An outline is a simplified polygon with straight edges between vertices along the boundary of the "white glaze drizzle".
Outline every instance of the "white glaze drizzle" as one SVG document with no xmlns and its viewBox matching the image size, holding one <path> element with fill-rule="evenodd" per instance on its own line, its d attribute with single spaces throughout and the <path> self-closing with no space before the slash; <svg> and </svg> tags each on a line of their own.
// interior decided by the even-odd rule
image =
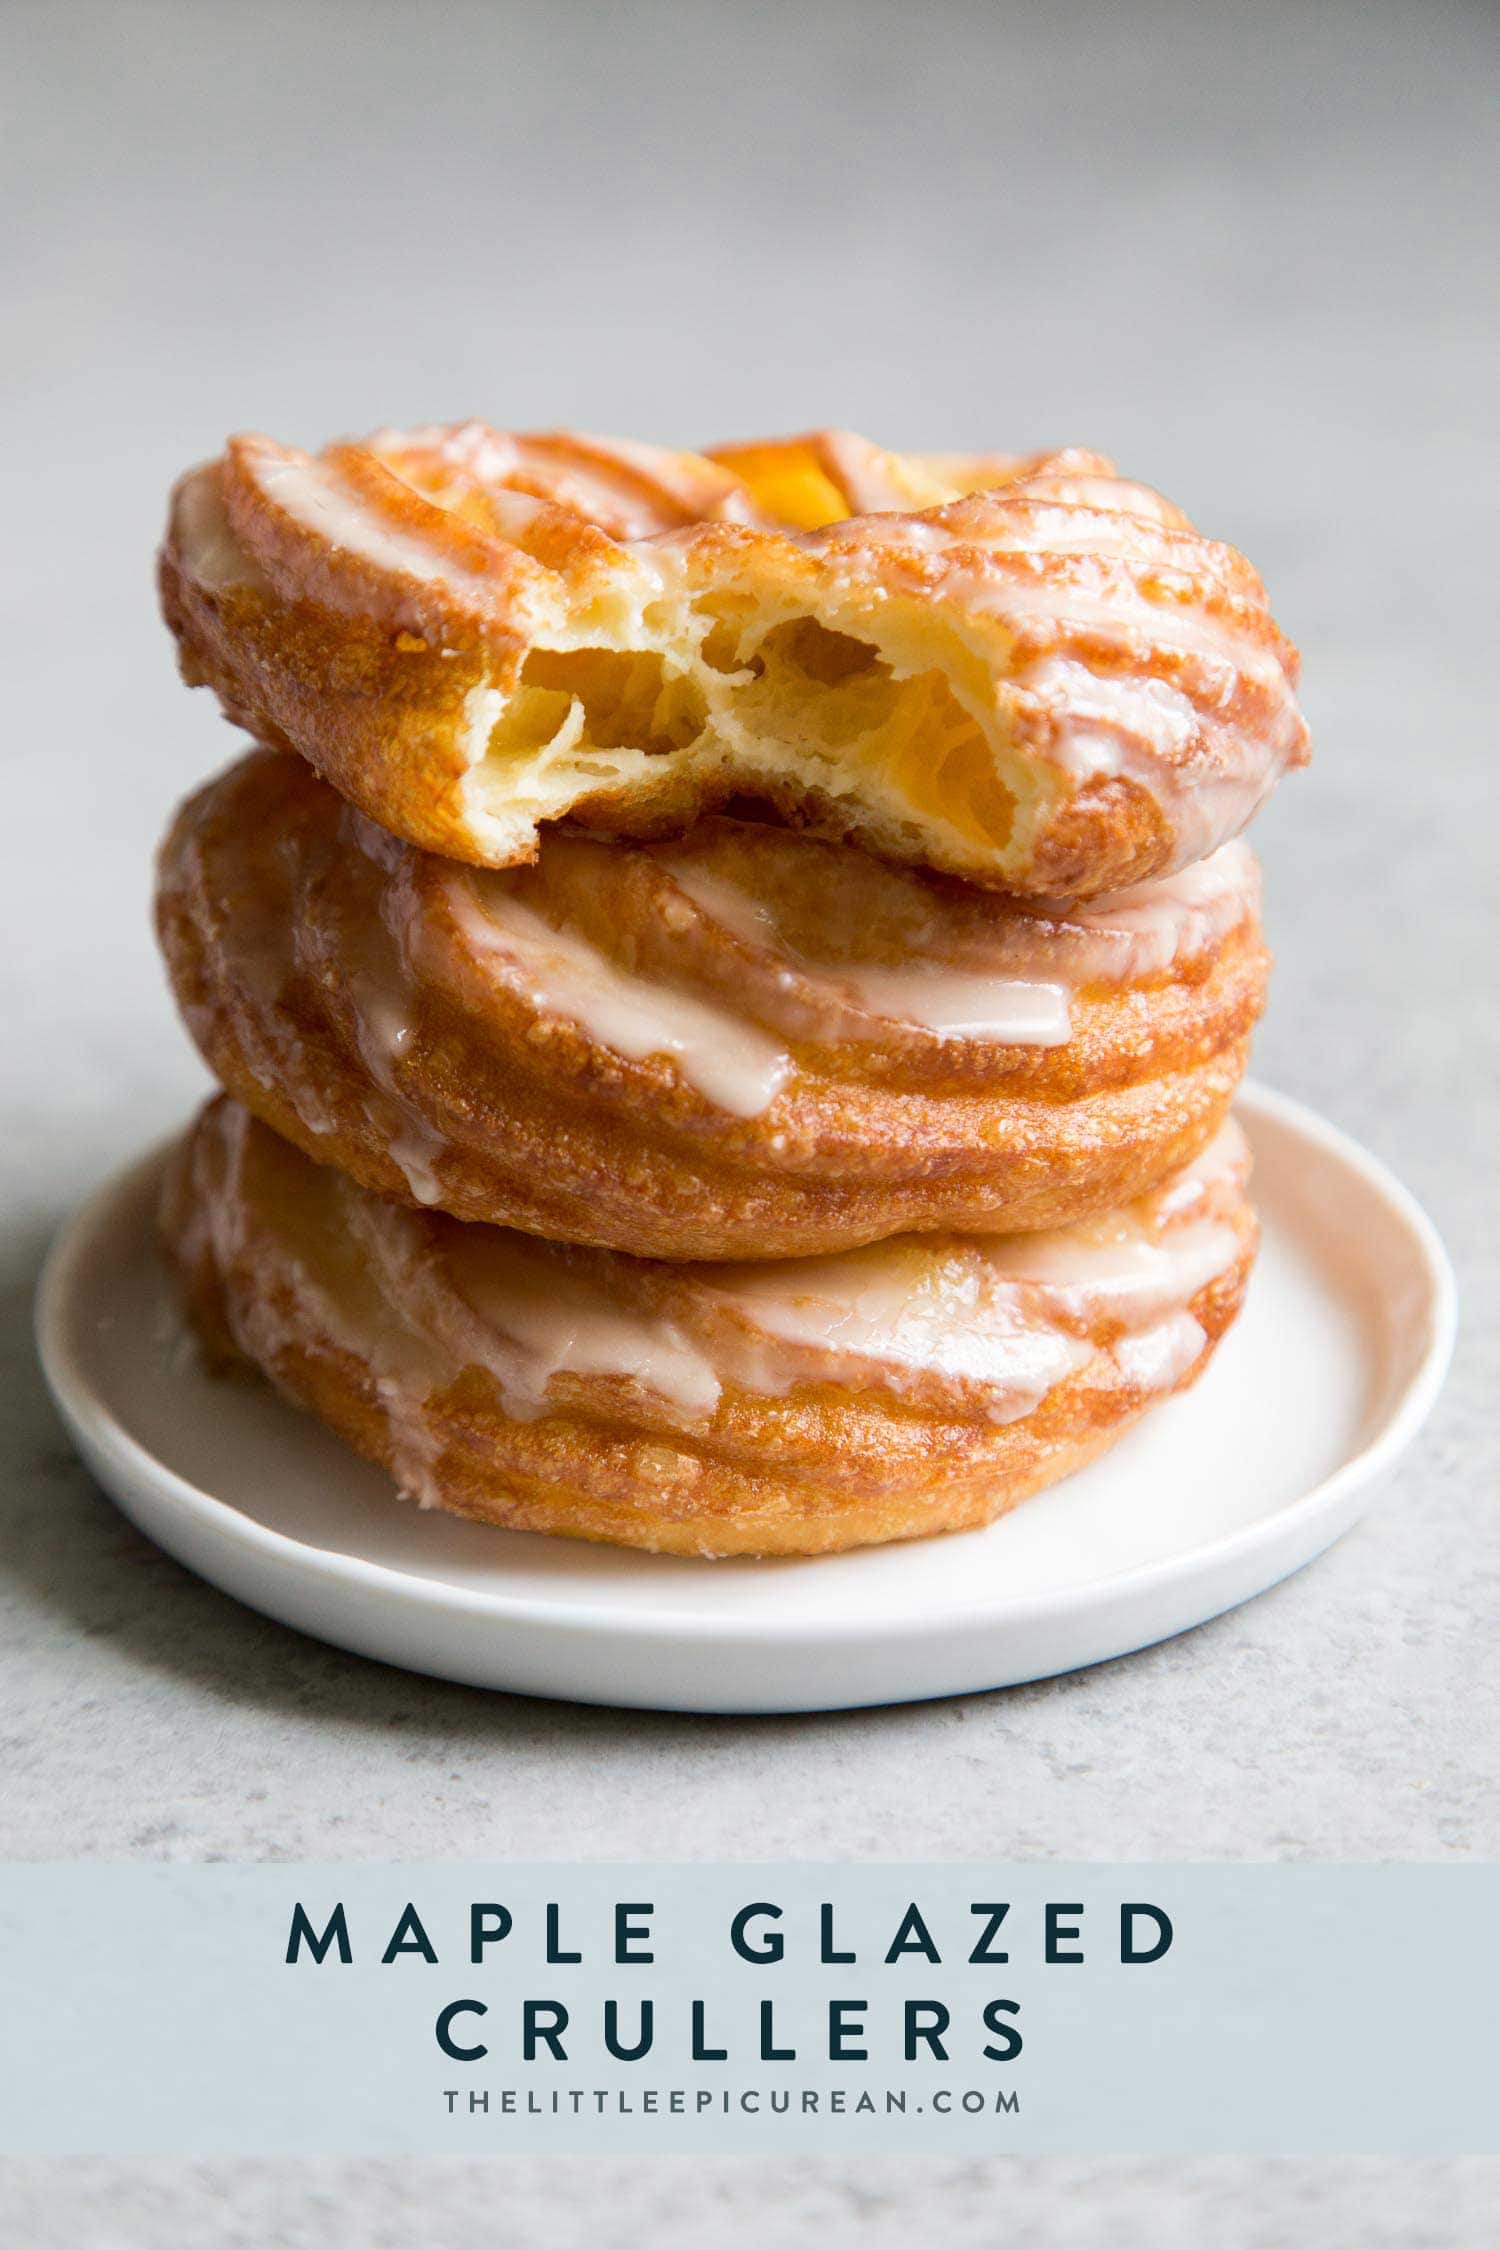
<svg viewBox="0 0 1500 2250">
<path fill-rule="evenodd" d="M 986 968 L 978 959 L 915 957 L 898 964 L 849 960 L 816 963 L 789 946 L 770 903 L 681 853 L 662 856 L 674 882 L 715 921 L 742 940 L 780 952 L 806 977 L 847 991 L 878 1022 L 912 1025 L 947 1039 L 985 1039 L 1001 1044 L 1059 1047 L 1071 1037 L 1070 996 L 1088 982 L 1121 983 L 1162 973 L 1177 961 L 1199 957 L 1254 911 L 1259 897 L 1258 869 L 1248 847 L 1236 841 L 1179 874 L 1125 890 L 1055 920 L 1004 909 L 996 911 L 994 966 Z M 921 892 L 915 879 L 891 870 L 886 881 L 907 884 L 920 913 Z"/>
<path fill-rule="evenodd" d="M 724 1383 L 775 1396 L 803 1381 L 872 1382 L 896 1389 L 934 1377 L 981 1390 L 988 1418 L 1004 1423 L 1031 1413 L 1047 1391 L 1087 1364 L 1094 1349 L 1075 1327 L 1102 1315 L 1125 1330 L 1112 1349 L 1123 1376 L 1142 1389 L 1170 1387 L 1203 1347 L 1203 1333 L 1184 1303 L 1235 1261 L 1241 1241 L 1228 1224 L 1186 1220 L 1155 1234 L 1144 1221 L 1125 1229 L 1066 1229 L 1013 1242 L 897 1240 L 851 1254 L 706 1270 L 674 1318 L 633 1310 L 611 1300 L 604 1282 L 512 1237 L 471 1229 L 447 1256 L 448 1270 L 478 1321 L 443 1340 L 494 1374 L 511 1409 L 528 1418 L 545 1411 L 552 1378 L 561 1372 L 620 1376 L 663 1399 L 691 1422 L 711 1413 Z"/>
<path fill-rule="evenodd" d="M 1001 1422 L 1020 1418 L 1089 1357 L 1089 1346 L 1028 1308 L 1017 1291 L 995 1290 L 974 1245 L 943 1246 L 898 1241 L 847 1254 L 732 1269 L 721 1283 L 715 1276 L 704 1285 L 730 1315 L 717 1342 L 721 1365 L 744 1388 L 767 1392 L 787 1388 L 788 1368 L 845 1382 L 878 1377 L 898 1389 L 914 1379 L 934 1375 L 984 1388 L 989 1417 Z"/>
<path fill-rule="evenodd" d="M 461 1294 L 482 1322 L 481 1363 L 497 1378 L 507 1410 L 518 1419 L 532 1419 L 545 1412 L 550 1384 L 559 1373 L 622 1378 L 664 1400 L 690 1420 L 711 1415 L 721 1392 L 720 1376 L 708 1356 L 673 1321 L 614 1304 L 598 1286 L 512 1236 L 507 1238 L 503 1262 L 488 1254 L 490 1247 L 481 1231 L 451 1243 L 447 1261 Z"/>
<path fill-rule="evenodd" d="M 747 1117 L 763 1113 L 792 1073 L 792 1058 L 783 1046 L 730 1011 L 666 984 L 630 974 L 574 929 L 556 929 L 510 893 L 503 879 L 468 873 L 451 878 L 448 894 L 456 923 L 496 976 L 520 992 L 538 1010 L 577 1024 L 591 1039 L 632 1060 L 667 1055 L 700 1093 L 731 1114 Z"/>
<path fill-rule="evenodd" d="M 779 954 L 811 981 L 851 994 L 862 1011 L 886 1024 L 899 1023 L 929 1030 L 941 1037 L 1049 1047 L 1065 1044 L 1071 1032 L 1066 986 L 1049 976 L 1021 977 L 996 971 L 981 974 L 944 960 L 916 958 L 897 964 L 853 960 L 816 964 L 788 944 L 770 904 L 717 873 L 712 873 L 684 856 L 668 854 L 663 861 L 676 884 L 715 922 L 741 939 Z M 847 1035 L 859 1038 L 857 1022 Z"/>
<path fill-rule="evenodd" d="M 688 897 L 730 933 L 776 953 L 799 973 L 873 1019 L 868 1038 L 893 1023 L 922 1028 L 943 1038 L 1056 1048 L 1071 1037 L 1070 994 L 1088 981 L 1120 981 L 1157 972 L 1205 950 L 1253 910 L 1257 892 L 1256 865 L 1246 847 L 1236 844 L 1176 877 L 1138 887 L 1073 914 L 1065 924 L 1008 912 L 996 924 L 997 938 L 1013 961 L 1058 976 L 919 957 L 895 965 L 865 960 L 812 963 L 789 947 L 765 901 L 680 854 L 661 854 L 661 863 Z M 505 876 L 465 870 L 449 878 L 447 896 L 455 924 L 488 971 L 539 1011 L 575 1024 L 593 1040 L 630 1060 L 666 1056 L 699 1092 L 731 1115 L 762 1115 L 794 1071 L 789 1050 L 732 1008 L 623 967 L 577 929 L 557 927 L 512 894 Z M 387 1003 L 378 994 L 360 1040 L 369 1066 L 391 1091 L 397 1040 L 381 1026 Z M 845 1035 L 860 1037 L 857 1016 Z"/>
<path fill-rule="evenodd" d="M 1183 869 L 1068 910 L 1065 936 L 1076 930 L 1087 940 L 1074 973 L 1078 981 L 1126 981 L 1162 973 L 1178 962 L 1199 958 L 1260 908 L 1260 867 L 1248 845 L 1237 838 Z"/>
<path fill-rule="evenodd" d="M 388 1153 L 400 1169 L 414 1198 L 425 1206 L 440 1203 L 442 1191 L 434 1166 L 448 1148 L 447 1137 L 425 1120 L 401 1087 L 398 1066 L 415 1033 L 405 1009 L 401 975 L 394 969 L 384 976 L 369 968 L 352 980 L 353 1017 L 360 1054 L 371 1077 L 393 1104 L 398 1122 L 386 1141 Z"/>
<path fill-rule="evenodd" d="M 1290 697 L 1277 653 L 1244 632 L 1229 615 L 1207 614 L 1199 607 L 1153 600 L 1123 572 L 1112 573 L 1105 586 L 1045 577 L 1038 568 L 987 569 L 988 558 L 1093 558 L 1104 564 L 1131 562 L 1139 552 L 1140 534 L 1127 511 L 1082 517 L 1070 506 L 977 518 L 971 503 L 960 502 L 951 510 L 919 517 L 885 516 L 859 520 L 856 539 L 846 524 L 794 535 L 810 552 L 829 546 L 848 564 L 858 564 L 865 549 L 878 568 L 881 550 L 906 547 L 943 562 L 942 595 L 969 614 L 995 617 L 1020 634 L 1033 627 L 1087 631 L 1127 648 L 1154 646 L 1177 650 L 1246 676 Z M 1159 573 L 1192 592 L 1197 575 L 1163 560 Z"/>
<path fill-rule="evenodd" d="M 869 513 L 912 509 L 916 499 L 911 481 L 901 476 L 899 460 L 877 446 L 847 430 L 830 429 L 817 433 L 814 448 L 831 480 L 842 489 L 850 517 L 863 517 Z"/>
<path fill-rule="evenodd" d="M 1193 1160 L 1153 1193 L 1120 1211 L 1057 1229 L 987 1241 L 985 1254 L 995 1277 L 1038 1291 L 1057 1311 L 1081 1317 L 1094 1307 L 1136 1330 L 1153 1322 L 1163 1308 L 1190 1298 L 1230 1266 L 1240 1250 L 1238 1233 L 1225 1219 L 1192 1213 L 1217 1186 L 1247 1177 L 1251 1156 L 1241 1127 L 1230 1117 Z"/>
<path fill-rule="evenodd" d="M 1252 1159 L 1248 1143 L 1236 1118 L 1228 1116 L 1213 1137 L 1190 1163 L 1178 1170 L 1166 1184 L 1155 1192 L 1154 1205 L 1158 1218 L 1164 1222 L 1179 1217 L 1221 1180 L 1235 1177 L 1248 1178 Z"/>
<path fill-rule="evenodd" d="M 234 586 L 265 587 L 264 576 L 236 537 L 225 509 L 222 484 L 222 464 L 216 461 L 204 465 L 181 478 L 174 492 L 172 506 L 172 533 L 178 566 L 184 575 L 207 591 L 220 592 Z"/>
<path fill-rule="evenodd" d="M 1039 1288 L 1057 1307 L 1080 1312 L 1088 1306 L 1107 1306 L 1114 1317 L 1136 1314 L 1175 1298 L 1191 1297 L 1231 1263 L 1239 1242 L 1234 1229 L 1223 1222 L 1182 1220 L 1160 1235 L 1125 1217 L 1042 1234 L 1007 1238 L 989 1253 L 995 1276 Z"/>
<path fill-rule="evenodd" d="M 1191 1313 L 1182 1308 L 1147 1329 L 1119 1337 L 1112 1348 L 1112 1356 L 1124 1381 L 1146 1392 L 1160 1392 L 1175 1385 L 1200 1356 L 1208 1341 L 1205 1330 Z"/>
<path fill-rule="evenodd" d="M 1068 990 L 1056 981 L 973 975 L 927 962 L 898 966 L 864 965 L 842 977 L 874 1018 L 928 1029 L 944 1040 L 984 1039 L 997 1044 L 1051 1048 L 1065 1045 L 1072 1034 Z"/>
<path fill-rule="evenodd" d="M 551 1410 L 553 1379 L 566 1374 L 617 1378 L 656 1398 L 689 1427 L 712 1416 L 726 1382 L 760 1395 L 781 1395 L 800 1382 L 870 1383 L 897 1391 L 935 1377 L 980 1391 L 987 1418 L 1002 1424 L 1031 1413 L 1048 1391 L 1090 1362 L 1095 1348 L 1068 1325 L 1102 1313 L 1125 1329 L 1111 1349 L 1122 1376 L 1141 1389 L 1168 1388 L 1202 1350 L 1203 1332 L 1181 1303 L 1234 1262 L 1240 1243 L 1232 1227 L 1186 1223 L 1128 1246 L 1072 1241 L 1073 1229 L 1035 1239 L 1022 1273 L 990 1244 L 897 1242 L 850 1254 L 707 1271 L 674 1317 L 616 1301 L 604 1276 L 576 1268 L 515 1234 L 475 1227 L 445 1241 L 441 1264 L 422 1282 L 413 1277 L 411 1215 L 369 1199 L 354 1223 L 362 1251 L 387 1303 L 403 1301 L 450 1379 L 469 1364 L 494 1378 L 508 1414 L 529 1421 Z"/>
<path fill-rule="evenodd" d="M 1174 839 L 1173 868 L 1180 869 L 1202 858 L 1225 839 L 1238 837 L 1271 792 L 1300 735 L 1300 719 L 1290 702 L 1275 722 L 1264 752 L 1248 758 L 1235 730 L 1216 728 L 1178 688 L 1153 677 L 1107 677 L 1072 658 L 1052 654 L 1017 673 L 1013 687 L 1049 717 L 1046 754 L 1080 787 L 1099 779 L 1124 778 L 1152 797 L 1170 824 Z M 1191 756 L 1196 740 L 1208 738 L 1211 754 L 1208 760 Z"/>
<path fill-rule="evenodd" d="M 1236 1260 L 1241 1240 L 1231 1225 L 1188 1219 L 1154 1230 L 1149 1197 L 1131 1218 L 1014 1240 L 904 1238 L 848 1254 L 756 1265 L 674 1270 L 667 1297 L 606 1253 L 575 1258 L 508 1230 L 477 1226 L 429 1232 L 427 1222 L 280 1147 L 269 1160 L 291 1168 L 288 1185 L 253 1215 L 242 1169 L 249 1128 L 245 1113 L 228 1104 L 220 1116 L 229 1168 L 228 1193 L 200 1196 L 199 1207 L 235 1296 L 231 1314 L 251 1355 L 271 1366 L 288 1346 L 306 1348 L 309 1326 L 369 1364 L 402 1485 L 429 1497 L 435 1448 L 424 1405 L 470 1366 L 490 1374 L 510 1415 L 527 1421 L 553 1410 L 558 1376 L 614 1377 L 657 1400 L 682 1427 L 699 1427 L 715 1413 L 725 1383 L 770 1396 L 815 1381 L 900 1390 L 934 1378 L 963 1386 L 989 1420 L 1019 1420 L 1099 1350 L 1079 1329 L 1100 1316 L 1121 1331 L 1108 1349 L 1123 1379 L 1145 1391 L 1169 1388 L 1193 1362 L 1206 1340 L 1185 1302 Z M 269 1258 L 287 1287 L 242 1289 L 233 1278 Z M 1244 1161 L 1231 1138 L 1201 1176 L 1200 1191 Z M 309 1252 L 299 1226 L 313 1226 L 323 1244 Z"/>
<path fill-rule="evenodd" d="M 1028 1236 L 965 1240 L 950 1246 L 897 1241 L 846 1254 L 729 1269 L 704 1283 L 743 1317 L 744 1327 L 729 1360 L 735 1379 L 750 1388 L 766 1388 L 767 1358 L 756 1339 L 767 1334 L 818 1356 L 854 1358 L 891 1375 L 935 1373 L 986 1387 L 991 1419 L 1006 1421 L 1031 1412 L 1046 1391 L 1087 1362 L 1092 1350 L 1075 1329 L 1103 1315 L 1124 1329 L 1113 1350 L 1122 1375 L 1140 1389 L 1170 1388 L 1203 1349 L 1204 1333 L 1184 1305 L 1237 1259 L 1241 1237 L 1226 1221 L 1184 1218 L 1159 1230 L 1151 1222 L 1161 1205 L 1148 1198 L 1149 1210 Z M 1200 1158 L 1187 1205 L 1245 1166 L 1246 1152 L 1237 1128 L 1229 1127 Z"/>
<path fill-rule="evenodd" d="M 398 475 L 406 475 L 402 457 L 430 453 L 456 475 L 480 486 L 504 530 L 508 503 L 515 500 L 535 512 L 545 506 L 571 512 L 628 544 L 680 531 L 684 523 L 724 516 L 750 521 L 753 511 L 732 477 L 697 456 L 680 457 L 644 443 L 570 433 L 553 436 L 506 434 L 478 421 L 455 426 L 431 425 L 408 432 L 380 430 L 367 443 Z"/>
<path fill-rule="evenodd" d="M 1185 866 L 1244 829 L 1304 740 L 1303 724 L 1279 656 L 1224 612 L 1208 613 L 1197 602 L 1152 600 L 1125 570 L 1111 572 L 1106 589 L 1017 570 L 986 568 L 988 557 L 1047 555 L 1129 564 L 1139 544 L 1131 518 L 1148 513 L 1143 500 L 1123 508 L 1134 488 L 1119 486 L 1111 508 L 1093 518 L 1068 505 L 978 522 L 960 506 L 950 518 L 880 516 L 860 521 L 860 537 L 877 569 L 883 550 L 911 550 L 939 564 L 942 597 L 972 615 L 994 617 L 1019 636 L 1084 632 L 1107 639 L 1134 658 L 1157 648 L 1191 658 L 1208 676 L 1198 700 L 1153 674 L 1100 672 L 1081 659 L 1055 649 L 1021 665 L 1000 688 L 1023 718 L 1027 754 L 1050 761 L 1076 786 L 1120 774 L 1153 798 L 1174 828 L 1174 866 Z M 1269 708 L 1251 730 L 1215 719 L 1214 706 L 1233 691 L 1236 673 L 1262 691 Z M 829 548 L 846 568 L 860 569 L 867 558 L 839 543 L 846 529 L 837 525 L 797 536 L 811 552 Z M 1155 575 L 1191 595 L 1196 574 L 1164 559 Z"/>
<path fill-rule="evenodd" d="M 233 1331 L 251 1358 L 273 1375 L 284 1354 L 306 1349 L 310 1330 L 370 1366 L 375 1398 L 384 1416 L 392 1472 L 401 1489 L 425 1507 L 438 1505 L 434 1475 L 439 1450 L 424 1404 L 455 1373 L 434 1338 L 403 1309 L 411 1293 L 403 1284 L 421 1253 L 415 1216 L 373 1198 L 332 1169 L 315 1169 L 287 1147 L 276 1152 L 292 1192 L 312 1187 L 314 1224 L 332 1247 L 307 1256 L 295 1234 L 295 1216 L 283 1199 L 275 1204 L 277 1233 L 256 1211 L 245 1171 L 253 1139 L 265 1148 L 270 1138 L 238 1103 L 225 1102 L 212 1119 L 225 1171 L 225 1188 L 200 1189 L 193 1202 L 193 1226 L 206 1230 L 226 1286 L 226 1306 Z M 282 1287 L 246 1287 L 244 1276 L 269 1262 Z M 201 1177 L 209 1151 L 199 1146 L 193 1155 Z"/>
<path fill-rule="evenodd" d="M 464 598 L 472 613 L 479 614 L 494 597 L 495 582 L 487 573 L 466 568 L 440 541 L 391 522 L 374 502 L 347 484 L 330 464 L 318 460 L 254 452 L 242 464 L 244 472 L 263 498 L 304 530 L 375 570 L 426 583 L 441 583 L 445 590 Z M 368 590 L 345 582 L 333 571 L 320 586 L 321 597 L 355 611 L 368 607 Z M 518 504 L 534 512 L 536 505 L 517 496 Z"/>
</svg>

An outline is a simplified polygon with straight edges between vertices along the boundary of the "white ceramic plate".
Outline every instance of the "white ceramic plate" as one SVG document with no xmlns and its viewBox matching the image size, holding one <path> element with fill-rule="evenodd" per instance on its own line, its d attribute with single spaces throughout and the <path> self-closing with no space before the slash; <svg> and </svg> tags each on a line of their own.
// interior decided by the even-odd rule
<svg viewBox="0 0 1500 2250">
<path fill-rule="evenodd" d="M 390 1663 L 483 1686 L 610 1704 L 725 1712 L 814 1710 L 946 1695 L 1040 1678 L 1140 1648 L 1212 1617 L 1295 1571 L 1347 1530 L 1432 1405 L 1448 1361 L 1455 1323 L 1452 1277 L 1437 1235 L 1405 1189 L 1352 1141 L 1284 1097 L 1248 1088 L 1238 1107 L 1254 1146 L 1264 1242 L 1245 1311 L 1198 1388 L 1154 1413 L 1099 1462 L 986 1530 L 823 1559 L 713 1562 L 639 1554 L 466 1524 L 398 1501 L 388 1480 L 264 1387 L 205 1376 L 184 1334 L 152 1237 L 160 1151 L 104 1187 L 53 1247 L 39 1292 L 38 1331 L 47 1379 L 84 1460 L 133 1521 L 180 1561 L 249 1604 L 308 1633 Z"/>
</svg>

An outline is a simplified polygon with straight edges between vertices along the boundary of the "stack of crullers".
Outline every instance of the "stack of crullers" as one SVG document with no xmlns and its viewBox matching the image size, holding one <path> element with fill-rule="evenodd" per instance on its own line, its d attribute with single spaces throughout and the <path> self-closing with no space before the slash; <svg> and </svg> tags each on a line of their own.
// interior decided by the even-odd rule
<svg viewBox="0 0 1500 2250">
<path fill-rule="evenodd" d="M 404 1496 L 489 1523 L 693 1555 L 812 1553 L 981 1525 L 1108 1446 L 1147 1407 L 1196 1380 L 1240 1305 L 1256 1245 L 1245 1144 L 1228 1114 L 1267 983 L 1256 864 L 1240 833 L 1283 771 L 1307 757 L 1295 663 L 1249 564 L 1097 455 L 895 455 L 840 431 L 684 453 L 563 433 L 515 437 L 472 422 L 298 452 L 250 435 L 177 486 L 160 566 L 163 601 L 188 682 L 208 684 L 257 745 L 181 810 L 160 858 L 159 934 L 186 1024 L 224 1090 L 192 1127 L 165 1190 L 163 1232 L 195 1325 L 215 1360 L 248 1360 L 390 1474 Z"/>
</svg>

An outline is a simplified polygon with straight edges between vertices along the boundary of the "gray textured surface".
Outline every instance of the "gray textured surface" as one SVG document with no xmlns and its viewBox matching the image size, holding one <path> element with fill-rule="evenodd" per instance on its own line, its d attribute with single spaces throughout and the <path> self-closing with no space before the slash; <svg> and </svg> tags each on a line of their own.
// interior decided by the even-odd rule
<svg viewBox="0 0 1500 2250">
<path fill-rule="evenodd" d="M 711 1855 L 1490 1856 L 1496 1848 L 1496 1053 L 1493 717 L 1497 164 L 1483 124 L 1500 60 L 1496 15 L 1484 6 L 636 9 L 126 6 L 12 9 L 0 155 L 14 227 L 0 245 L 9 334 L 0 369 L 11 494 L 0 563 L 8 679 L 5 811 L 4 1392 L 3 1850 L 13 1856 Z M 1364 1138 L 1422 1194 L 1459 1255 L 1469 1327 L 1441 1414 L 1366 1526 L 1288 1587 L 1172 1646 L 1032 1691 L 824 1720 L 704 1723 L 525 1704 L 406 1678 L 297 1640 L 194 1582 L 129 1532 L 75 1467 L 35 1383 L 26 1312 L 41 1243 L 89 1183 L 186 1113 L 202 1082 L 165 1000 L 146 925 L 149 850 L 172 799 L 234 748 L 208 701 L 176 686 L 147 568 L 168 478 L 238 424 L 312 442 L 337 429 L 470 411 L 507 423 L 574 422 L 676 441 L 838 419 L 899 444 L 1096 443 L 1251 551 L 1304 654 L 1319 760 L 1261 823 L 1281 976 L 1257 1067 Z M 695 2167 L 574 2176 L 424 2168 L 411 2179 L 151 2170 L 17 2174 L 28 2243 L 259 2242 L 284 2194 L 287 2242 L 445 2240 L 582 2239 L 905 2239 L 920 2196 L 939 2186 L 951 2240 L 985 2242 L 1019 2209 L 1039 2241 L 1091 2246 L 1115 2203 L 1161 2242 L 1339 2241 L 1344 2196 L 1366 2243 L 1475 2242 L 1473 2173 L 1217 2168 L 1037 2168 L 880 2175 Z"/>
<path fill-rule="evenodd" d="M 13 2169 L 15 2239 L 31 2250 L 323 2250 L 528 2250 L 642 2250 L 645 2245 L 692 2245 L 694 2250 L 806 2250 L 806 2246 L 856 2244 L 870 2250 L 1072 2250 L 1484 2250 L 1493 2243 L 1498 2166 L 1486 2162 L 1202 2161 L 1165 2167 L 1126 2160 L 890 2165 L 807 2159 L 773 2168 L 757 2160 L 430 2161 L 397 2163 L 195 2164 L 34 2163 Z"/>
</svg>

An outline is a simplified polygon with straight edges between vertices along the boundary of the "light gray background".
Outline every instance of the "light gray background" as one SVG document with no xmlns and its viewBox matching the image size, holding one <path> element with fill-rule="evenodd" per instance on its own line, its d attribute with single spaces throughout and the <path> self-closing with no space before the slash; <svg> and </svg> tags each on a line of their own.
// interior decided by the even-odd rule
<svg viewBox="0 0 1500 2250">
<path fill-rule="evenodd" d="M 3 1850 L 11 1856 L 1493 1856 L 1496 1846 L 1495 882 L 1496 160 L 1497 14 L 1483 4 L 863 6 L 139 5 L 9 6 L 0 141 L 7 502 L 0 560 L 10 729 L 5 748 L 4 1398 Z M 1370 1522 L 1311 1572 L 1232 1617 L 1149 1654 L 1025 1692 L 839 1718 L 736 1722 L 617 1715 L 486 1697 L 380 1670 L 265 1625 L 147 1549 L 87 1484 L 38 1392 L 26 1326 L 36 1259 L 51 1228 L 91 1182 L 187 1112 L 203 1082 L 168 1007 L 147 930 L 148 856 L 171 801 L 234 749 L 208 698 L 177 687 L 148 572 L 168 479 L 239 425 L 295 439 L 473 411 L 511 426 L 566 421 L 677 442 L 839 420 L 899 446 L 1098 444 L 1254 556 L 1304 657 L 1319 759 L 1260 823 L 1280 977 L 1257 1068 L 1367 1140 L 1428 1202 L 1461 1264 L 1468 1332 L 1441 1414 Z M 939 2211 L 952 2241 L 1116 2242 L 1345 2240 L 1419 2244 L 1479 2238 L 1477 2173 L 1244 2167 L 662 2168 L 599 2169 L 218 2171 L 99 2167 L 13 2175 L 25 2241 L 74 2245 L 262 2241 L 308 2241 L 572 2240 L 890 2241 Z"/>
</svg>

